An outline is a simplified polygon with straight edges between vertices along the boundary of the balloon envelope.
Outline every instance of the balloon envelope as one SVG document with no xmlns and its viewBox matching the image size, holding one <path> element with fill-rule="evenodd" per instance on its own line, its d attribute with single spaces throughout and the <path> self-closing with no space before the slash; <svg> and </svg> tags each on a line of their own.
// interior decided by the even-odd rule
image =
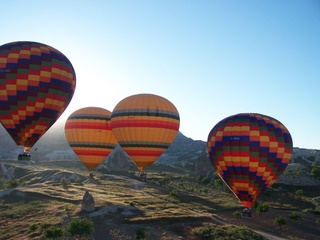
<svg viewBox="0 0 320 240">
<path fill-rule="evenodd" d="M 180 120 L 179 114 L 175 106 L 168 100 L 160 96 L 149 94 L 139 94 L 137 95 L 129 96 L 118 103 L 112 112 L 111 123 L 112 130 L 120 145 L 136 164 L 141 172 L 144 167 L 148 167 L 162 155 L 174 140 L 179 130 Z"/>
<path fill-rule="evenodd" d="M 114 136 L 111 129 L 111 112 L 105 109 L 97 107 L 85 107 L 87 108 L 82 108 L 72 113 L 67 120 L 65 126 L 65 132 L 66 138 L 70 146 L 75 153 L 84 164 L 89 171 L 96 167 L 110 154 L 117 144 L 117 141 Z"/>
<path fill-rule="evenodd" d="M 270 187 L 278 178 L 285 169 L 291 159 L 292 153 L 292 139 L 289 132 L 282 123 L 275 119 L 264 115 L 247 113 L 249 114 L 238 114 L 225 118 L 213 127 L 208 136 L 207 146 L 208 148 L 208 154 L 217 173 L 239 199 L 245 207 L 251 208 L 258 198 L 259 193 Z"/>
<path fill-rule="evenodd" d="M 14 42 L 0 46 L 0 119 L 2 124 L 15 142 L 19 145 L 23 145 L 28 151 L 44 133 L 51 127 L 64 111 L 72 99 L 75 90 L 76 82 L 76 77 L 75 72 L 71 63 L 62 53 L 55 49 L 44 44 L 33 42 Z"/>
</svg>

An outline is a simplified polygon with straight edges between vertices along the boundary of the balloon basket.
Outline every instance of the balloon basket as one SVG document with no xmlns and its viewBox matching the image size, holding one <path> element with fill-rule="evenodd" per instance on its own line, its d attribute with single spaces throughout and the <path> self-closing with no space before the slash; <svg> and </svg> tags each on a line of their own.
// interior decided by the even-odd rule
<svg viewBox="0 0 320 240">
<path fill-rule="evenodd" d="M 29 153 L 25 152 L 18 155 L 18 160 L 31 160 L 31 155 Z"/>
<path fill-rule="evenodd" d="M 247 208 L 243 209 L 242 213 L 241 217 L 242 215 L 242 218 L 251 218 L 252 216 L 252 212 L 250 208 Z"/>
</svg>

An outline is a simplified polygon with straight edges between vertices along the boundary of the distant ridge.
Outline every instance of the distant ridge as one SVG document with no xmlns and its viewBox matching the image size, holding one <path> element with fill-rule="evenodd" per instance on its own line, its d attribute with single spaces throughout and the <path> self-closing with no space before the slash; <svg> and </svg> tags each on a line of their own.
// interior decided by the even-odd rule
<svg viewBox="0 0 320 240">
<path fill-rule="evenodd" d="M 58 121 L 49 129 L 35 145 L 31 150 L 31 154 L 35 160 L 41 161 L 56 160 L 76 160 L 78 159 L 69 146 L 64 135 L 64 122 Z M 191 139 L 179 132 L 175 140 L 167 150 L 157 161 L 157 163 L 162 164 L 174 165 L 184 167 L 192 167 L 194 163 L 199 157 L 204 149 L 206 149 L 206 142 L 204 141 Z M 20 146 L 17 146 L 3 127 L 4 126 L 0 125 L 0 159 L 16 159 L 18 154 L 24 149 Z M 313 162 L 320 162 L 320 150 L 299 148 L 293 148 L 293 155 L 291 163 L 310 164 Z"/>
</svg>

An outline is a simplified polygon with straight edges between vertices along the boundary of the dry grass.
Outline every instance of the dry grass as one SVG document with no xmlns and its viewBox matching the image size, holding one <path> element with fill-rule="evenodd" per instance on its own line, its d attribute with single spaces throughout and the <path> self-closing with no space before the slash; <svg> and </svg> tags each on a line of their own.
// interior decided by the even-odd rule
<svg viewBox="0 0 320 240">
<path fill-rule="evenodd" d="M 132 239 L 136 230 L 141 228 L 145 229 L 151 234 L 150 239 L 176 239 L 180 237 L 184 239 L 200 239 L 195 236 L 189 236 L 193 228 L 200 226 L 206 222 L 214 222 L 212 217 L 219 216 L 224 220 L 233 224 L 245 225 L 258 230 L 272 232 L 276 235 L 287 236 L 291 234 L 288 229 L 293 229 L 295 224 L 315 225 L 314 229 L 306 228 L 307 233 L 300 229 L 295 229 L 295 237 L 308 236 L 308 239 L 316 239 L 320 232 L 316 232 L 319 223 L 315 223 L 316 215 L 304 214 L 303 220 L 289 221 L 283 233 L 273 225 L 274 216 L 285 211 L 289 214 L 288 210 L 300 210 L 311 207 L 310 198 L 295 198 L 289 195 L 283 196 L 276 192 L 262 197 L 264 201 L 270 202 L 272 210 L 265 215 L 255 215 L 255 219 L 242 219 L 238 220 L 233 217 L 232 212 L 241 211 L 242 207 L 232 194 L 218 191 L 212 187 L 208 187 L 204 184 L 195 184 L 186 180 L 182 175 L 175 174 L 174 180 L 170 179 L 172 183 L 164 187 L 159 185 L 157 179 L 170 176 L 170 172 L 166 174 L 153 172 L 147 181 L 141 181 L 140 179 L 123 176 L 116 176 L 97 173 L 94 180 L 85 179 L 81 182 L 72 182 L 64 184 L 58 182 L 48 181 L 42 182 L 30 181 L 27 186 L 18 189 L 10 195 L 0 197 L 0 239 L 41 239 L 46 228 L 53 225 L 64 228 L 71 219 L 77 217 L 89 217 L 88 213 L 81 212 L 81 202 L 84 194 L 87 190 L 94 196 L 96 212 L 115 206 L 119 206 L 116 212 L 92 218 L 95 224 L 95 239 Z M 124 215 L 122 211 L 131 206 L 136 208 L 132 215 Z M 181 183 L 177 184 L 179 180 L 179 175 L 185 185 L 193 188 L 182 187 Z M 31 224 L 37 226 L 35 230 L 30 229 Z M 201 192 L 198 190 L 205 188 L 207 192 Z M 265 224 L 260 227 L 259 222 Z"/>
</svg>

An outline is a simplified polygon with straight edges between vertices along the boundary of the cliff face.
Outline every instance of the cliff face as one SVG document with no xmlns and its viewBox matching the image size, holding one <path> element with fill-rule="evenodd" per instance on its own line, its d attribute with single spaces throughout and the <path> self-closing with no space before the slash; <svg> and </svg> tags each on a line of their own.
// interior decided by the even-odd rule
<svg viewBox="0 0 320 240">
<path fill-rule="evenodd" d="M 293 156 L 291 162 L 292 163 L 311 164 L 314 162 L 320 162 L 320 150 L 316 150 L 299 148 L 294 148 L 293 151 Z"/>
<path fill-rule="evenodd" d="M 199 177 L 202 179 L 204 178 L 208 180 L 209 182 L 214 176 L 214 170 L 209 158 L 208 159 L 207 151 L 204 149 L 199 157 L 194 163 L 191 170 L 189 175 L 191 178 L 195 178 L 195 179 Z"/>
</svg>

